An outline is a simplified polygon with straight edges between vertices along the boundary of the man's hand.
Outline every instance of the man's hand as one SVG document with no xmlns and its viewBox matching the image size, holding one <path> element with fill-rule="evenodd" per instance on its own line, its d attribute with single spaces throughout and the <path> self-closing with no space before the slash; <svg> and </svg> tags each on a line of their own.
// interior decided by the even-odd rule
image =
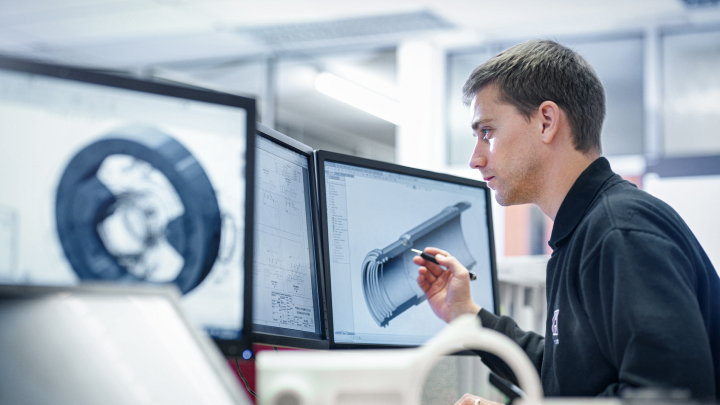
<svg viewBox="0 0 720 405">
<path fill-rule="evenodd" d="M 477 314 L 481 308 L 473 302 L 470 289 L 469 271 L 447 252 L 436 248 L 426 248 L 424 252 L 435 257 L 439 265 L 417 256 L 413 259 L 415 263 L 421 266 L 419 269 L 418 284 L 425 293 L 432 309 L 440 318 L 448 322 L 463 314 Z M 440 265 L 447 267 L 445 271 Z"/>
<path fill-rule="evenodd" d="M 502 405 L 502 404 L 484 399 L 470 394 L 465 394 L 461 399 L 457 401 L 455 405 Z"/>
</svg>

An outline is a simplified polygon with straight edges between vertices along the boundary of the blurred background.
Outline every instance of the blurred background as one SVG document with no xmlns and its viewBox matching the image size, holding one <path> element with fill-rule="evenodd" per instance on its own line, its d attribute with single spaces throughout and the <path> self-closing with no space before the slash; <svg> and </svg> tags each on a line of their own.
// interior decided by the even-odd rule
<svg viewBox="0 0 720 405">
<path fill-rule="evenodd" d="M 504 0 L 367 0 L 361 2 L 314 0 L 2 0 L 0 8 L 0 54 L 80 66 L 153 80 L 176 82 L 257 98 L 260 121 L 312 147 L 480 179 L 467 165 L 474 143 L 469 126 L 469 111 L 460 101 L 460 89 L 471 70 L 501 50 L 530 38 L 551 38 L 576 50 L 594 66 L 606 89 L 608 112 L 603 132 L 603 150 L 615 171 L 672 205 L 688 222 L 715 265 L 720 269 L 720 217 L 716 209 L 720 197 L 720 9 L 717 0 Z M 552 222 L 533 206 L 493 207 L 502 313 L 514 316 L 522 327 L 544 333 L 545 311 L 544 271 Z M 441 372 L 455 375 L 453 392 L 472 388 L 472 381 L 460 377 L 480 365 L 460 362 Z M 13 216 L 0 208 L 0 236 L 13 226 Z M 0 262 L 12 256 L 0 254 Z"/>
</svg>

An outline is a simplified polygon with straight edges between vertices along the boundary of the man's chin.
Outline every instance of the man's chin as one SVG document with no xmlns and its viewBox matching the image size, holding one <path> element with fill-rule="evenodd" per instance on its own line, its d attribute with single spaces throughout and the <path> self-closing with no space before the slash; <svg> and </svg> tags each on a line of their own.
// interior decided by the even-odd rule
<svg viewBox="0 0 720 405">
<path fill-rule="evenodd" d="M 507 204 L 507 199 L 503 196 L 500 194 L 496 192 L 495 195 L 495 199 L 498 204 L 502 206 L 508 206 L 513 204 Z"/>
<path fill-rule="evenodd" d="M 495 187 L 490 187 L 493 191 L 495 198 L 496 202 L 503 207 L 508 206 L 525 204 L 531 202 L 521 193 L 517 193 L 517 188 L 508 189 L 508 187 L 501 187 L 504 185 L 496 183 L 492 185 Z"/>
<path fill-rule="evenodd" d="M 518 199 L 500 192 L 495 191 L 495 196 L 496 202 L 500 205 L 504 207 L 508 206 L 525 204 L 526 202 L 522 201 L 518 201 Z"/>
</svg>

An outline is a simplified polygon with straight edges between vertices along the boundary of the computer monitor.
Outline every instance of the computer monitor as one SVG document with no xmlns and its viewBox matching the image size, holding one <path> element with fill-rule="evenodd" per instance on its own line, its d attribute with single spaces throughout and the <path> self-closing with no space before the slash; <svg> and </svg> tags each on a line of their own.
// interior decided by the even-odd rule
<svg viewBox="0 0 720 405">
<path fill-rule="evenodd" d="M 478 277 L 471 284 L 472 296 L 476 303 L 491 312 L 498 312 L 497 278 L 495 263 L 490 193 L 486 183 L 372 160 L 323 151 L 317 151 L 319 180 L 320 205 L 324 246 L 330 342 L 331 348 L 386 347 L 404 347 L 422 345 L 446 325 L 434 314 L 417 282 L 419 267 L 411 261 L 416 254 L 411 249 L 422 250 L 429 246 L 447 250 Z"/>
<path fill-rule="evenodd" d="M 253 342 L 271 345 L 313 349 L 328 349 L 328 342 L 325 327 L 325 318 L 321 287 L 323 278 L 319 259 L 319 228 L 317 222 L 317 209 L 313 150 L 308 146 L 294 140 L 268 127 L 257 124 L 256 138 L 255 205 L 255 224 L 253 292 Z"/>
<path fill-rule="evenodd" d="M 0 285 L 0 394 L 4 404 L 168 404 L 175 403 L 243 405 L 251 404 L 221 353 L 209 338 L 190 323 L 181 307 L 178 290 L 169 286 L 133 286 L 110 284 L 106 285 L 64 287 Z"/>
<path fill-rule="evenodd" d="M 183 293 L 182 302 L 189 316 L 212 336 L 227 355 L 238 355 L 250 326 L 250 286 L 245 283 L 245 269 L 251 270 L 252 234 L 252 222 L 254 138 L 255 100 L 188 87 L 150 82 L 81 69 L 2 57 L 0 63 L 0 259 L 0 284 L 71 285 L 86 281 L 172 283 Z"/>
</svg>

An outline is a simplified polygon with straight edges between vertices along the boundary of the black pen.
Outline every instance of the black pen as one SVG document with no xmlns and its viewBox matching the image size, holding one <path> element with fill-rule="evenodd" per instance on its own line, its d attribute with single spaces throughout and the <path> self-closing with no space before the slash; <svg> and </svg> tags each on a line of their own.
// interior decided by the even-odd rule
<svg viewBox="0 0 720 405">
<path fill-rule="evenodd" d="M 419 250 L 415 249 L 410 250 L 416 253 L 426 260 L 427 260 L 439 265 L 439 264 L 435 258 L 431 255 Z M 477 277 L 474 273 L 470 272 L 469 273 L 469 277 L 471 281 L 475 280 L 478 278 Z"/>
</svg>

